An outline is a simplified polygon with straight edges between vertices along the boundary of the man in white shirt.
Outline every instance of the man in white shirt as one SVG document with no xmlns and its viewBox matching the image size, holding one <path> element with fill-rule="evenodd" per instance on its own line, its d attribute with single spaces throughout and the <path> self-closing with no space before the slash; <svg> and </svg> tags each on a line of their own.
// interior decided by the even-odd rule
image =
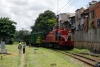
<svg viewBox="0 0 100 67">
<path fill-rule="evenodd" d="M 19 52 L 20 55 L 22 51 L 22 46 L 20 42 L 18 46 Z"/>
</svg>

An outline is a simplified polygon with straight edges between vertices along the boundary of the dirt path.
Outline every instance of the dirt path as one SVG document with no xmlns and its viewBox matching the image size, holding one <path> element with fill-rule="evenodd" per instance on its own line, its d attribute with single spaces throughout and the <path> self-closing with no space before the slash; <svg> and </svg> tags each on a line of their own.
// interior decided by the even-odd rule
<svg viewBox="0 0 100 67">
<path fill-rule="evenodd" d="M 24 67 L 25 64 L 24 59 L 24 54 L 22 54 L 21 57 L 21 67 Z"/>
</svg>

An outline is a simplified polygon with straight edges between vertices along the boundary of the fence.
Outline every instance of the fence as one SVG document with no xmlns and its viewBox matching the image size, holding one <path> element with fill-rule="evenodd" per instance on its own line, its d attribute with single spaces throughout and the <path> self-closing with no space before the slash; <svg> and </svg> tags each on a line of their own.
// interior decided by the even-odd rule
<svg viewBox="0 0 100 67">
<path fill-rule="evenodd" d="M 75 31 L 75 34 L 72 35 L 72 40 L 76 41 L 75 42 L 75 47 L 78 48 L 86 48 L 92 50 L 96 49 L 97 52 L 100 53 L 100 28 L 96 28 L 92 29 L 93 28 L 89 29 L 87 30 L 89 31 L 85 32 L 81 30 L 79 31 Z"/>
</svg>

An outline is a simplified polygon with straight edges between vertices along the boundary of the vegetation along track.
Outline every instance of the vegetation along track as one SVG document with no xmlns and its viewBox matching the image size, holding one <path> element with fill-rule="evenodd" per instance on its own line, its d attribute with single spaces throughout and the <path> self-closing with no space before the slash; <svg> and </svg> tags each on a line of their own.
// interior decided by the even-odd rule
<svg viewBox="0 0 100 67">
<path fill-rule="evenodd" d="M 87 57 L 83 55 L 74 53 L 70 53 L 66 51 L 56 50 L 54 50 L 63 54 L 64 54 L 68 55 L 77 59 L 89 65 L 94 67 L 99 61 L 100 63 L 100 59 L 90 58 Z"/>
</svg>

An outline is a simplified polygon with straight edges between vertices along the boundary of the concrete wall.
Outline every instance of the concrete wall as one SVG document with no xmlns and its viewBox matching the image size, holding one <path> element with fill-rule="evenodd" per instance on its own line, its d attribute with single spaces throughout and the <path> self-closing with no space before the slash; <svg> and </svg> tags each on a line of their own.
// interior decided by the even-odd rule
<svg viewBox="0 0 100 67">
<path fill-rule="evenodd" d="M 88 32 L 79 31 L 75 31 L 75 33 L 72 38 L 72 40 L 74 40 L 75 41 L 74 46 L 74 47 L 79 48 L 84 48 L 92 50 L 96 49 L 96 51 L 100 53 L 100 28 L 95 28 L 97 29 L 89 29 Z"/>
</svg>

